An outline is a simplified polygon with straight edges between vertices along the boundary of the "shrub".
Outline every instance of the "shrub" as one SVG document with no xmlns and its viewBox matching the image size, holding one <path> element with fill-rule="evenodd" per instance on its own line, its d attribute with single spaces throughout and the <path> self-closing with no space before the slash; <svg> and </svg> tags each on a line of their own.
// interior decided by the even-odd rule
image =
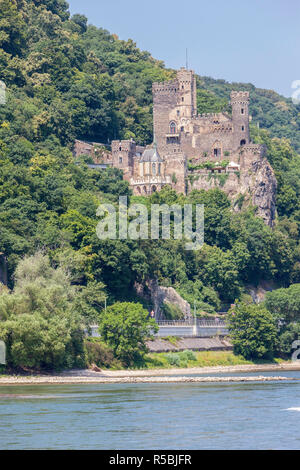
<svg viewBox="0 0 300 470">
<path fill-rule="evenodd" d="M 111 367 L 114 361 L 114 356 L 113 352 L 110 347 L 97 338 L 90 338 L 85 341 L 85 346 L 87 354 L 87 359 L 88 365 L 96 364 L 99 367 Z"/>
<path fill-rule="evenodd" d="M 180 367 L 180 355 L 176 353 L 170 353 L 166 355 L 167 362 L 172 366 L 175 366 Z"/>
<path fill-rule="evenodd" d="M 164 316 L 167 320 L 171 320 L 180 319 L 184 318 L 184 315 L 180 308 L 177 305 L 169 303 L 170 302 L 165 302 L 162 307 L 162 311 Z"/>
<path fill-rule="evenodd" d="M 186 350 L 180 353 L 182 361 L 183 360 L 191 361 L 195 361 L 197 360 L 196 355 L 192 352 L 194 351 L 188 350 Z"/>
</svg>

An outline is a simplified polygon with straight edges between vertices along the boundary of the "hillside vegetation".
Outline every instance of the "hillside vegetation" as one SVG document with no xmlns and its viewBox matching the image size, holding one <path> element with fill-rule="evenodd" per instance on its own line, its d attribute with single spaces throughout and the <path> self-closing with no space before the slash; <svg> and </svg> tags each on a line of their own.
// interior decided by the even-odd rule
<svg viewBox="0 0 300 470">
<path fill-rule="evenodd" d="M 271 231 L 255 213 L 255 207 L 240 213 L 232 212 L 227 196 L 220 190 L 194 191 L 188 196 L 178 195 L 168 187 L 151 197 L 143 203 L 205 203 L 205 246 L 197 252 L 185 251 L 183 242 L 176 240 L 140 241 L 98 240 L 95 230 L 97 224 L 96 209 L 101 202 L 117 203 L 119 195 L 126 195 L 133 201 L 127 182 L 123 181 L 121 171 L 112 168 L 98 173 L 88 168 L 83 160 L 78 166 L 73 161 L 72 146 L 75 138 L 107 143 L 114 138 L 133 138 L 142 143 L 150 143 L 152 139 L 152 82 L 172 79 L 175 73 L 153 58 L 148 52 L 140 51 L 132 40 L 122 41 L 108 31 L 88 25 L 85 16 L 77 14 L 70 18 L 65 0 L 0 0 L 0 79 L 7 83 L 6 104 L 0 106 L 0 251 L 7 257 L 10 294 L 5 289 L 0 296 L 0 320 L 15 322 L 2 327 L 2 337 L 9 333 L 15 324 L 22 338 L 22 324 L 28 324 L 28 318 L 16 318 L 20 313 L 35 314 L 38 327 L 43 332 L 44 320 L 53 307 L 55 316 L 51 334 L 55 335 L 56 328 L 62 328 L 61 317 L 64 308 L 57 305 L 56 298 L 60 291 L 56 282 L 48 293 L 47 276 L 40 272 L 40 266 L 51 265 L 52 269 L 62 270 L 68 294 L 65 299 L 67 316 L 77 312 L 66 343 L 57 346 L 59 351 L 68 350 L 67 360 L 62 361 L 55 356 L 55 365 L 80 364 L 81 336 L 75 336 L 82 326 L 101 314 L 106 296 L 108 305 L 118 302 L 141 302 L 134 294 L 134 284 L 156 278 L 161 285 L 174 286 L 190 303 L 195 300 L 197 311 L 216 312 L 223 302 L 230 303 L 243 296 L 247 284 L 258 284 L 260 280 L 271 280 L 284 288 L 300 281 L 300 249 L 299 245 L 300 207 L 299 109 L 288 100 L 268 90 L 259 90 L 248 84 L 232 84 L 203 77 L 198 78 L 199 112 L 219 111 L 226 108 L 231 88 L 251 90 L 253 120 L 252 133 L 254 141 L 265 143 L 279 183 L 278 202 L 278 218 L 275 229 Z M 30 257 L 33 268 L 32 283 L 40 282 L 46 290 L 45 297 L 31 289 L 31 280 L 23 289 L 17 274 L 24 266 L 24 256 Z M 49 368 L 53 362 L 46 354 L 44 362 Z M 266 129 L 257 129 L 256 122 Z M 16 351 L 16 361 L 22 361 Z M 24 360 L 31 357 L 30 349 Z"/>
</svg>

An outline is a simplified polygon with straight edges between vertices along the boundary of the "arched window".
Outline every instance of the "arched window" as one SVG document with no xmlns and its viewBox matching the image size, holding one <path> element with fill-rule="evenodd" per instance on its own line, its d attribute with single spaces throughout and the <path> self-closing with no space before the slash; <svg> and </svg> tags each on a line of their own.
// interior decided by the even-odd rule
<svg viewBox="0 0 300 470">
<path fill-rule="evenodd" d="M 243 132 L 245 129 L 245 127 L 243 125 L 241 129 L 242 129 Z"/>
<path fill-rule="evenodd" d="M 161 175 L 161 163 L 159 163 L 158 166 L 158 175 Z"/>
<path fill-rule="evenodd" d="M 156 176 L 156 164 L 154 163 L 152 163 L 152 175 L 155 176 Z"/>
<path fill-rule="evenodd" d="M 243 138 L 240 142 L 241 147 L 242 146 L 246 144 L 246 140 L 244 139 Z"/>
<path fill-rule="evenodd" d="M 175 134 L 176 132 L 176 124 L 173 120 L 170 124 L 170 132 L 171 134 Z"/>
<path fill-rule="evenodd" d="M 244 108 L 241 108 L 241 114 L 244 114 Z"/>
<path fill-rule="evenodd" d="M 143 188 L 144 195 L 145 194 L 147 194 L 147 189 L 145 185 Z"/>
<path fill-rule="evenodd" d="M 157 190 L 156 186 L 152 186 L 152 192 L 156 192 Z"/>
</svg>

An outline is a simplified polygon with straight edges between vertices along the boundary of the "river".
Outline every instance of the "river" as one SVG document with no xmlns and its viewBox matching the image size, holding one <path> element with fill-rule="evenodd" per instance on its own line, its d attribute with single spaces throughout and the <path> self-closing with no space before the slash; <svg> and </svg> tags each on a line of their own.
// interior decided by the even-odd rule
<svg viewBox="0 0 300 470">
<path fill-rule="evenodd" d="M 0 449 L 165 449 L 300 449 L 300 381 L 282 382 L 222 383 L 140 384 L 110 384 L 1 386 L 0 391 Z M 300 378 L 300 371 L 289 372 L 284 371 L 281 375 Z M 260 375 L 273 375 L 266 371 Z M 245 373 L 241 375 L 258 375 Z"/>
</svg>

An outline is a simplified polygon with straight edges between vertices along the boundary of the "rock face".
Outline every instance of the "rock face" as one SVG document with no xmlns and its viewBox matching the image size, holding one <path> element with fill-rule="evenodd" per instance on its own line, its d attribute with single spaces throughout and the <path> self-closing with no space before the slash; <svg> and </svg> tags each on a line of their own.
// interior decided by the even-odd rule
<svg viewBox="0 0 300 470">
<path fill-rule="evenodd" d="M 275 289 L 276 285 L 271 281 L 261 281 L 259 285 L 258 286 L 254 286 L 252 285 L 246 286 L 246 291 L 252 298 L 253 302 L 257 304 L 263 302 L 265 299 L 266 293 L 271 291 Z"/>
<path fill-rule="evenodd" d="M 216 187 L 224 191 L 232 202 L 235 212 L 250 205 L 255 206 L 257 215 L 263 218 L 264 222 L 271 227 L 273 226 L 276 214 L 276 198 L 277 182 L 272 167 L 260 151 L 255 151 L 254 145 L 249 148 L 245 149 L 244 153 L 239 155 L 234 155 L 234 159 L 239 166 L 239 171 L 232 171 L 221 174 L 213 173 L 204 170 L 194 171 L 189 179 L 188 191 L 195 189 L 203 189 L 208 190 Z"/>
<path fill-rule="evenodd" d="M 191 318 L 191 312 L 189 303 L 182 298 L 173 287 L 160 287 L 156 281 L 151 281 L 148 286 L 151 294 L 151 299 L 153 303 L 156 316 L 157 319 L 163 319 L 162 309 L 163 303 L 168 303 L 177 306 L 181 310 L 183 314 L 185 319 Z"/>
<path fill-rule="evenodd" d="M 170 287 L 165 287 L 159 286 L 157 280 L 150 280 L 144 285 L 136 283 L 135 285 L 135 289 L 138 295 L 153 304 L 156 320 L 163 320 L 164 318 L 162 308 L 164 303 L 168 303 L 177 307 L 183 313 L 184 319 L 188 319 L 192 318 L 190 304 L 182 298 L 174 288 Z"/>
<path fill-rule="evenodd" d="M 249 187 L 250 191 L 252 190 L 252 202 L 254 206 L 257 206 L 257 214 L 262 217 L 267 225 L 273 226 L 276 213 L 276 199 L 277 181 L 275 177 L 274 172 L 268 161 L 264 158 L 263 160 L 254 161 L 252 164 L 252 170 L 255 177 L 252 181 Z"/>
</svg>

